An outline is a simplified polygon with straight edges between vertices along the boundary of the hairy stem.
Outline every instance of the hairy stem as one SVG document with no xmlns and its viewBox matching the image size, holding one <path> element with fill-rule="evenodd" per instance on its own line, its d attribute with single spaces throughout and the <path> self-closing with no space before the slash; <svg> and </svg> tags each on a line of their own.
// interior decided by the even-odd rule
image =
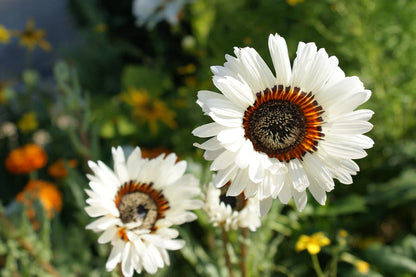
<svg viewBox="0 0 416 277">
<path fill-rule="evenodd" d="M 228 251 L 227 244 L 228 244 L 228 240 L 227 233 L 223 225 L 222 227 L 222 239 L 224 248 L 224 252 L 226 263 L 227 269 L 228 267 L 229 275 L 230 277 L 234 277 L 233 273 L 232 266 L 230 258 Z"/>
</svg>

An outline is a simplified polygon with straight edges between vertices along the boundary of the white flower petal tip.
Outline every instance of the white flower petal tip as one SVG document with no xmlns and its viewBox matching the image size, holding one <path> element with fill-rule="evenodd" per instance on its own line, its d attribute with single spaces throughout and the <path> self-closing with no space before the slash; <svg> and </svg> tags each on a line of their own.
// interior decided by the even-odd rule
<svg viewBox="0 0 416 277">
<path fill-rule="evenodd" d="M 178 250 L 184 246 L 184 241 L 176 239 L 180 233 L 170 227 L 195 220 L 196 216 L 192 211 L 202 207 L 202 201 L 197 199 L 201 193 L 198 180 L 186 173 L 186 161 L 177 161 L 177 154 L 161 155 L 154 159 L 142 159 L 140 148 L 136 147 L 126 159 L 122 147 L 111 148 L 113 156 L 114 166 L 114 171 L 100 161 L 96 163 L 90 161 L 89 165 L 94 174 L 89 175 L 91 190 L 85 190 L 89 197 L 85 209 L 90 217 L 99 217 L 85 228 L 101 233 L 98 239 L 99 244 L 111 243 L 113 247 L 106 264 L 106 269 L 111 272 L 119 263 L 124 276 L 132 276 L 136 270 L 139 274 L 142 270 L 152 273 L 169 264 L 167 250 Z"/>
<path fill-rule="evenodd" d="M 235 230 L 239 228 L 247 228 L 252 231 L 255 231 L 261 224 L 260 218 L 259 203 L 257 197 L 247 199 L 243 192 L 235 196 L 226 196 L 227 188 L 231 185 L 227 184 L 223 189 L 214 188 L 216 187 L 211 183 L 205 186 L 206 191 L 205 196 L 204 209 L 208 216 L 213 226 L 221 226 L 226 230 Z"/>
<path fill-rule="evenodd" d="M 358 77 L 347 77 L 339 66 L 339 60 L 334 56 L 329 56 L 325 49 L 318 49 L 315 43 L 299 43 L 293 65 L 291 66 L 285 39 L 277 34 L 271 34 L 267 40 L 274 67 L 275 76 L 256 51 L 251 48 L 234 48 L 234 56 L 226 55 L 224 65 L 211 67 L 214 84 L 221 93 L 205 91 L 198 92 L 198 102 L 204 113 L 211 117 L 214 122 L 200 126 L 193 131 L 194 135 L 209 140 L 195 146 L 205 150 L 204 157 L 212 162 L 210 170 L 218 172 L 213 181 L 216 187 L 220 187 L 232 180 L 245 183 L 244 192 L 250 197 L 258 197 L 262 202 L 260 209 L 262 214 L 267 212 L 271 199 L 279 198 L 281 202 L 287 204 L 293 196 L 297 209 L 302 210 L 306 206 L 308 189 L 319 204 L 326 204 L 326 193 L 334 189 L 334 178 L 345 184 L 352 184 L 352 176 L 360 170 L 353 160 L 367 156 L 366 150 L 375 145 L 371 139 L 363 134 L 371 130 L 374 126 L 369 122 L 374 112 L 367 109 L 355 110 L 371 97 L 371 91 L 366 89 Z M 230 186 L 229 196 L 237 195 L 243 186 Z"/>
</svg>

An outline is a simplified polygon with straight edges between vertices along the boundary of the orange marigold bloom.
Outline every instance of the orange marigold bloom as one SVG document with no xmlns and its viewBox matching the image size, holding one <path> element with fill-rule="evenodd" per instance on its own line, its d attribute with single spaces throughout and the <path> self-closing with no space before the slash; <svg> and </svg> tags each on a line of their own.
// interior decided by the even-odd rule
<svg viewBox="0 0 416 277">
<path fill-rule="evenodd" d="M 7 169 L 10 173 L 17 174 L 27 174 L 42 167 L 46 165 L 47 159 L 47 155 L 45 151 L 39 146 L 35 144 L 28 144 L 24 146 L 13 150 L 9 154 L 6 159 L 5 165 Z"/>
<path fill-rule="evenodd" d="M 48 218 L 53 218 L 55 212 L 59 212 L 62 208 L 62 197 L 61 193 L 56 186 L 52 183 L 40 180 L 30 180 L 23 190 L 16 197 L 16 201 L 23 202 L 27 205 L 31 205 L 35 199 L 38 199 L 47 213 Z"/>
<path fill-rule="evenodd" d="M 77 166 L 78 162 L 74 159 L 72 159 L 68 161 L 64 161 L 63 159 L 56 160 L 53 164 L 48 167 L 48 174 L 55 178 L 59 179 L 62 178 L 66 177 L 68 174 L 67 166 L 68 167 L 73 168 Z"/>
</svg>

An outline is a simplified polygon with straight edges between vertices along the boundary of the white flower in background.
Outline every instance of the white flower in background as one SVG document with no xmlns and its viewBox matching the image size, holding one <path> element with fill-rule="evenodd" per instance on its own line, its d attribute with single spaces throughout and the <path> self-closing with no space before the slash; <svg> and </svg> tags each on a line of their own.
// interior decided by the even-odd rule
<svg viewBox="0 0 416 277">
<path fill-rule="evenodd" d="M 222 66 L 210 67 L 214 74 L 213 81 L 222 94 L 209 91 L 199 91 L 197 103 L 201 106 L 203 111 L 215 121 L 196 128 L 192 134 L 204 138 L 213 137 L 200 145 L 195 145 L 206 150 L 204 156 L 208 160 L 212 160 L 211 170 L 218 171 L 212 182 L 219 188 L 231 180 L 233 181 L 226 195 L 237 196 L 244 190 L 245 195 L 250 198 L 257 194 L 260 201 L 261 215 L 267 213 L 274 198 L 279 198 L 281 202 L 287 204 L 292 197 L 298 209 L 302 210 L 307 202 L 306 188 L 320 204 L 324 205 L 326 201 L 326 193 L 334 188 L 334 177 L 344 184 L 352 184 L 352 176 L 359 172 L 359 167 L 352 159 L 364 158 L 367 154 L 364 150 L 373 147 L 373 142 L 369 137 L 362 135 L 372 129 L 372 125 L 367 121 L 374 115 L 371 110 L 353 110 L 370 98 L 371 91 L 365 89 L 358 77 L 347 77 L 339 67 L 337 58 L 333 56 L 329 57 L 324 49 L 318 49 L 314 43 L 299 43 L 295 60 L 291 68 L 285 39 L 277 35 L 269 35 L 269 48 L 276 73 L 275 76 L 254 48 L 234 48 L 235 57 L 226 54 L 227 62 Z"/>
<path fill-rule="evenodd" d="M 146 25 L 148 29 L 152 29 L 155 25 L 161 21 L 166 20 L 169 24 L 174 25 L 178 24 L 179 20 L 178 16 L 182 9 L 184 5 L 192 2 L 195 0 L 134 0 L 133 3 L 132 10 L 133 14 L 136 18 L 136 25 L 141 26 Z"/>
<path fill-rule="evenodd" d="M 99 243 L 111 243 L 113 247 L 106 265 L 107 270 L 112 271 L 120 262 L 123 276 L 133 276 L 134 270 L 140 273 L 143 269 L 149 273 L 155 273 L 157 269 L 170 264 L 167 250 L 176 250 L 182 248 L 186 242 L 177 239 L 178 231 L 169 227 L 195 220 L 197 216 L 190 211 L 202 207 L 202 200 L 193 199 L 201 193 L 198 182 L 193 176 L 184 173 L 186 169 L 186 161 L 176 162 L 177 156 L 173 153 L 164 158 L 163 154 L 152 160 L 142 158 L 140 148 L 136 148 L 126 160 L 122 148 L 112 148 L 114 164 L 114 171 L 101 162 L 95 163 L 90 161 L 89 166 L 95 175 L 88 175 L 91 190 L 86 190 L 89 197 L 86 202 L 90 205 L 84 208 L 90 217 L 100 217 L 85 228 L 104 233 L 97 239 Z"/>
<path fill-rule="evenodd" d="M 45 130 L 41 129 L 39 130 L 37 130 L 33 135 L 33 142 L 38 145 L 43 147 L 47 144 L 51 142 L 52 139 L 50 133 Z"/>
<path fill-rule="evenodd" d="M 230 184 L 229 182 L 220 189 L 215 188 L 211 182 L 206 187 L 205 204 L 204 208 L 208 215 L 211 223 L 215 226 L 224 226 L 226 231 L 233 230 L 240 228 L 247 228 L 254 232 L 261 225 L 258 200 L 255 196 L 247 200 L 243 193 L 237 196 L 226 196 L 226 191 Z"/>
<path fill-rule="evenodd" d="M 0 138 L 7 137 L 12 137 L 17 135 L 17 125 L 12 122 L 5 122 L 0 125 Z"/>
</svg>

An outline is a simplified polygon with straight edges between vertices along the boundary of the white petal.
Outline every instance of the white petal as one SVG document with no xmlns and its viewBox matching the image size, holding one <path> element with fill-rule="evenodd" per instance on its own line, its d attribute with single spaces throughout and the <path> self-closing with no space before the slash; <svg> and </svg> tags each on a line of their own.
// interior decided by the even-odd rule
<svg viewBox="0 0 416 277">
<path fill-rule="evenodd" d="M 243 144 L 241 148 L 239 150 L 236 157 L 235 161 L 239 168 L 246 168 L 249 164 L 251 162 L 254 150 L 252 143 L 250 140 L 245 139 Z"/>
<path fill-rule="evenodd" d="M 210 170 L 214 171 L 215 170 L 225 169 L 233 163 L 235 159 L 236 153 L 234 153 L 229 151 L 225 151 L 217 157 L 213 162 L 210 167 Z"/>
<path fill-rule="evenodd" d="M 276 74 L 277 84 L 281 84 L 285 87 L 290 86 L 291 73 L 291 69 L 289 57 L 288 50 L 285 39 L 277 34 L 276 33 L 273 37 L 272 33 L 269 37 L 268 44 L 272 59 Z"/>
<path fill-rule="evenodd" d="M 193 145 L 196 147 L 206 150 L 210 150 L 212 151 L 217 150 L 222 148 L 221 144 L 219 142 L 216 137 L 212 137 L 214 138 L 209 139 L 203 143 L 202 144 L 194 143 Z"/>
<path fill-rule="evenodd" d="M 97 229 L 102 230 L 106 229 L 111 226 L 116 224 L 119 220 L 120 219 L 113 217 L 105 216 L 101 218 L 94 221 L 86 226 L 86 229 Z"/>
<path fill-rule="evenodd" d="M 131 250 L 131 243 L 126 243 L 123 253 L 122 262 L 121 267 L 123 275 L 126 276 L 130 277 L 133 276 L 133 266 L 131 262 L 132 257 L 130 256 L 132 255 Z"/>
<path fill-rule="evenodd" d="M 309 181 L 305 172 L 299 160 L 298 159 L 294 159 L 290 161 L 289 162 L 289 170 L 288 172 L 293 183 L 293 187 L 298 191 L 301 192 L 305 190 L 309 185 Z"/>
<path fill-rule="evenodd" d="M 373 128 L 373 125 L 367 121 L 355 120 L 357 121 L 346 121 L 342 122 L 342 121 L 327 122 L 322 125 L 323 131 L 325 133 L 345 134 L 350 135 L 355 135 L 365 133 L 369 131 Z"/>
<path fill-rule="evenodd" d="M 198 127 L 192 131 L 192 133 L 195 137 L 196 136 L 203 138 L 215 136 L 221 131 L 227 129 L 229 129 L 215 122 L 212 123 L 209 123 Z"/>
<path fill-rule="evenodd" d="M 220 132 L 217 136 L 218 141 L 219 141 L 222 143 L 231 143 L 244 138 L 244 132 L 243 128 L 229 128 L 231 129 L 224 130 Z"/>
<path fill-rule="evenodd" d="M 254 156 L 250 164 L 249 165 L 249 176 L 252 181 L 256 183 L 260 182 L 263 180 L 264 174 L 264 169 L 261 163 L 261 159 L 259 154 L 257 155 L 252 155 Z"/>
<path fill-rule="evenodd" d="M 295 190 L 293 190 L 293 196 L 296 207 L 297 207 L 298 211 L 302 211 L 305 207 L 307 202 L 307 196 L 306 191 L 299 192 Z"/>
<path fill-rule="evenodd" d="M 311 64 L 315 56 L 317 51 L 317 46 L 313 43 L 306 43 L 300 42 L 296 53 L 296 57 L 293 64 L 292 77 L 292 87 L 301 87 L 301 90 L 305 90 L 304 87 L 307 87 L 309 84 L 305 82 L 306 78 L 308 77 Z"/>
<path fill-rule="evenodd" d="M 293 187 L 289 178 L 287 177 L 285 178 L 284 184 L 278 196 L 280 201 L 284 204 L 287 204 L 290 200 L 292 196 L 292 187 Z M 289 175 L 285 175 L 287 176 Z"/>
<path fill-rule="evenodd" d="M 123 150 L 120 146 L 116 148 L 112 148 L 112 152 L 114 163 L 114 170 L 120 181 L 122 183 L 128 182 L 130 180 L 129 175 L 127 170 L 125 158 Z"/>
<path fill-rule="evenodd" d="M 227 77 L 220 78 L 214 75 L 213 80 L 215 85 L 230 101 L 241 109 L 244 110 L 249 106 L 254 103 L 254 97 L 252 93 L 250 88 L 245 84 L 232 77 L 227 76 Z"/>
<path fill-rule="evenodd" d="M 116 242 L 111 251 L 108 259 L 106 263 L 106 270 L 108 271 L 112 271 L 117 265 L 121 260 L 121 258 L 125 243 L 124 241 L 120 239 Z"/>
<path fill-rule="evenodd" d="M 327 197 L 325 190 L 320 187 L 314 180 L 311 180 L 310 186 L 308 188 L 315 200 L 322 205 L 326 205 L 325 204 Z"/>
<path fill-rule="evenodd" d="M 237 196 L 241 194 L 245 188 L 246 186 L 246 177 L 240 169 L 234 180 L 232 180 L 231 184 L 226 193 L 227 196 Z"/>
<path fill-rule="evenodd" d="M 263 199 L 259 202 L 260 208 L 260 214 L 261 216 L 265 216 L 268 212 L 270 209 L 272 205 L 273 199 L 271 197 Z"/>
<path fill-rule="evenodd" d="M 276 83 L 275 79 L 272 73 L 267 65 L 255 49 L 247 47 L 240 50 L 240 58 L 244 68 L 249 72 L 253 81 L 249 82 L 248 83 L 254 93 L 260 92 L 267 88 L 272 88 Z"/>
<path fill-rule="evenodd" d="M 117 228 L 113 226 L 105 230 L 98 239 L 98 243 L 103 244 L 110 242 L 113 238 L 117 231 Z"/>
<path fill-rule="evenodd" d="M 367 156 L 367 153 L 356 145 L 344 143 L 336 143 L 329 141 L 321 141 L 319 147 L 322 148 L 329 154 L 337 157 L 351 159 L 359 159 L 364 157 Z"/>
<path fill-rule="evenodd" d="M 137 174 L 143 162 L 141 155 L 141 151 L 139 147 L 136 147 L 127 159 L 127 169 L 129 173 L 131 178 L 136 177 L 133 175 L 137 175 Z"/>
</svg>

